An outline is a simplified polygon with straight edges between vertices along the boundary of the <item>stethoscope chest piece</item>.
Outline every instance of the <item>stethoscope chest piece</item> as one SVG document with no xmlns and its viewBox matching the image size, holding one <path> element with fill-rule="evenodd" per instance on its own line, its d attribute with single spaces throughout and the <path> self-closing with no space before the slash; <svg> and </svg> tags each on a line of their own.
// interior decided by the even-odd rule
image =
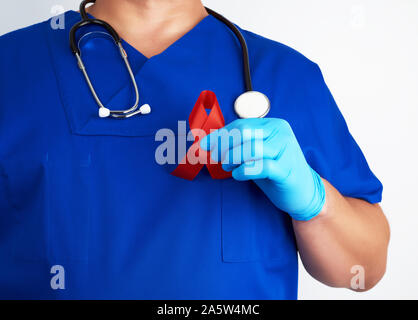
<svg viewBox="0 0 418 320">
<path fill-rule="evenodd" d="M 151 108 L 147 103 L 139 107 L 139 91 L 137 82 L 129 62 L 127 54 L 122 45 L 122 40 L 114 28 L 106 22 L 98 19 L 90 18 L 86 11 L 86 5 L 90 3 L 95 3 L 97 0 L 83 0 L 80 6 L 80 13 L 83 19 L 74 25 L 70 32 L 70 43 L 71 49 L 77 59 L 78 65 L 82 72 L 93 96 L 99 108 L 99 118 L 105 118 L 110 117 L 118 119 L 126 119 L 139 114 L 150 114 Z M 134 105 L 130 108 L 119 110 L 112 110 L 106 107 L 100 100 L 86 69 L 81 56 L 79 41 L 76 41 L 76 34 L 79 29 L 91 25 L 99 26 L 105 29 L 118 47 L 122 58 L 130 76 L 135 92 L 136 99 Z M 245 87 L 246 91 L 237 98 L 234 106 L 236 114 L 241 118 L 263 118 L 270 112 L 270 102 L 267 96 L 260 92 L 253 90 L 250 68 L 250 64 L 248 48 L 244 37 L 239 29 L 231 22 L 221 15 L 210 9 L 206 8 L 209 14 L 210 14 L 225 24 L 236 36 L 241 44 L 243 59 Z"/>
<path fill-rule="evenodd" d="M 243 119 L 254 118 L 263 118 L 269 113 L 270 109 L 270 101 L 266 95 L 260 92 L 256 91 L 247 91 L 239 96 L 236 100 L 234 106 L 235 111 L 238 116 Z"/>
</svg>

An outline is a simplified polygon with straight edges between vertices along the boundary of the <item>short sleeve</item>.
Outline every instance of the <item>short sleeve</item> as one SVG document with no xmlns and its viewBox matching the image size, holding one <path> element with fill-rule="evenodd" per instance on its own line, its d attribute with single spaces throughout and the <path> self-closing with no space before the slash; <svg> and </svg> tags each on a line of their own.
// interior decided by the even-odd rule
<svg viewBox="0 0 418 320">
<path fill-rule="evenodd" d="M 296 137 L 301 137 L 301 147 L 310 166 L 337 189 L 344 196 L 362 199 L 372 203 L 381 203 L 383 186 L 371 170 L 360 148 L 350 133 L 347 124 L 326 84 L 318 66 L 314 63 L 308 78 L 309 82 L 305 87 L 307 91 L 303 108 L 305 115 L 303 123 L 298 125 Z"/>
</svg>

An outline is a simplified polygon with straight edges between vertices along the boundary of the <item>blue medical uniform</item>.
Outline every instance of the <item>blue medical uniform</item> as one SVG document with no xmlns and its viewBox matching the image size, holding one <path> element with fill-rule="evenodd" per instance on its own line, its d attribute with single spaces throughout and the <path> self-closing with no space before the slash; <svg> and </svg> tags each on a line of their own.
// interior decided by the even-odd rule
<svg viewBox="0 0 418 320">
<path fill-rule="evenodd" d="M 241 49 L 237 40 L 228 28 L 211 16 L 205 18 L 189 32 L 163 52 L 149 59 L 124 42 L 140 89 L 140 102 L 152 105 L 152 114 L 122 120 L 98 118 L 98 108 L 69 48 L 69 29 L 80 19 L 78 13 L 71 11 L 65 14 L 65 29 L 54 29 L 48 21 L 0 37 L 0 195 L 0 298 L 47 299 L 296 299 L 298 274 L 297 251 L 291 221 L 287 214 L 279 211 L 253 183 L 211 179 L 205 167 L 193 182 L 169 175 L 176 165 L 158 165 L 155 159 L 155 150 L 162 142 L 154 140 L 158 129 L 168 128 L 181 137 L 177 130 L 178 122 L 187 119 L 201 91 L 212 90 L 217 96 L 227 124 L 237 118 L 233 110 L 234 99 L 244 90 Z M 255 89 L 265 93 L 271 98 L 272 106 L 269 116 L 286 119 L 291 125 L 310 165 L 344 195 L 376 203 L 381 201 L 382 185 L 369 168 L 361 151 L 351 135 L 316 65 L 291 48 L 243 30 L 249 48 Z M 126 70 L 114 44 L 97 29 L 79 31 L 78 38 L 85 64 L 102 101 L 115 109 L 133 104 L 134 93 Z M 65 286 L 57 289 L 50 285 L 56 264 L 65 270 Z"/>
</svg>

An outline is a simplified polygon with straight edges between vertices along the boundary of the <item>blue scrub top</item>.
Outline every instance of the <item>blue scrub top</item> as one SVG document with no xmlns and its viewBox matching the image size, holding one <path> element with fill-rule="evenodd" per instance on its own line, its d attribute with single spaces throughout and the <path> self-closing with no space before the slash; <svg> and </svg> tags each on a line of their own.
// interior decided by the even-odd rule
<svg viewBox="0 0 418 320">
<path fill-rule="evenodd" d="M 78 13 L 71 11 L 65 14 L 65 29 L 54 30 L 48 21 L 0 37 L 0 195 L 0 298 L 77 299 L 296 299 L 298 274 L 297 251 L 290 217 L 276 208 L 253 183 L 211 179 L 205 167 L 193 182 L 169 175 L 176 165 L 157 165 L 154 152 L 161 142 L 155 141 L 155 134 L 161 127 L 177 131 L 177 121 L 187 119 L 201 91 L 210 89 L 216 93 L 227 124 L 237 118 L 233 110 L 233 101 L 244 90 L 241 49 L 237 40 L 228 28 L 211 16 L 205 18 L 189 32 L 162 53 L 149 59 L 124 42 L 140 89 L 141 103 L 149 103 L 153 110 L 151 114 L 126 120 L 102 119 L 97 116 L 98 109 L 69 48 L 68 37 L 70 27 L 80 19 Z M 309 164 L 344 195 L 376 203 L 381 201 L 382 185 L 370 170 L 361 151 L 349 132 L 316 64 L 290 48 L 243 30 L 249 48 L 255 89 L 268 95 L 273 103 L 269 117 L 285 118 L 292 126 Z M 78 35 L 84 60 L 100 97 L 107 105 L 118 107 L 132 104 L 134 96 L 129 77 L 114 45 L 95 29 L 83 29 Z M 51 284 L 55 265 L 63 266 L 65 273 L 65 289 L 52 289 Z"/>
</svg>

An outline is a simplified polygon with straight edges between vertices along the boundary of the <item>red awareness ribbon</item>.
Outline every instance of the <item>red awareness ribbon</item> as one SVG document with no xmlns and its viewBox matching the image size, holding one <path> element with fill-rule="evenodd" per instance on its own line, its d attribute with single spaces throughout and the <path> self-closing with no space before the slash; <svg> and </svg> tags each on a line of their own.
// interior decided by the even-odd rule
<svg viewBox="0 0 418 320">
<path fill-rule="evenodd" d="M 189 125 L 195 140 L 193 144 L 189 149 L 186 156 L 171 174 L 177 177 L 192 181 L 202 169 L 206 165 L 210 174 L 213 179 L 226 179 L 232 177 L 231 172 L 227 172 L 222 169 L 221 163 L 214 163 L 210 158 L 210 153 L 201 149 L 199 145 L 201 139 L 215 130 L 225 127 L 225 121 L 215 94 L 211 91 L 203 91 L 200 95 L 189 117 Z M 189 159 L 195 158 L 204 159 L 195 164 L 190 163 Z M 209 116 L 205 109 L 210 110 Z M 197 134 L 196 130 L 199 130 L 200 136 Z M 204 131 L 205 135 L 200 134 Z"/>
</svg>

